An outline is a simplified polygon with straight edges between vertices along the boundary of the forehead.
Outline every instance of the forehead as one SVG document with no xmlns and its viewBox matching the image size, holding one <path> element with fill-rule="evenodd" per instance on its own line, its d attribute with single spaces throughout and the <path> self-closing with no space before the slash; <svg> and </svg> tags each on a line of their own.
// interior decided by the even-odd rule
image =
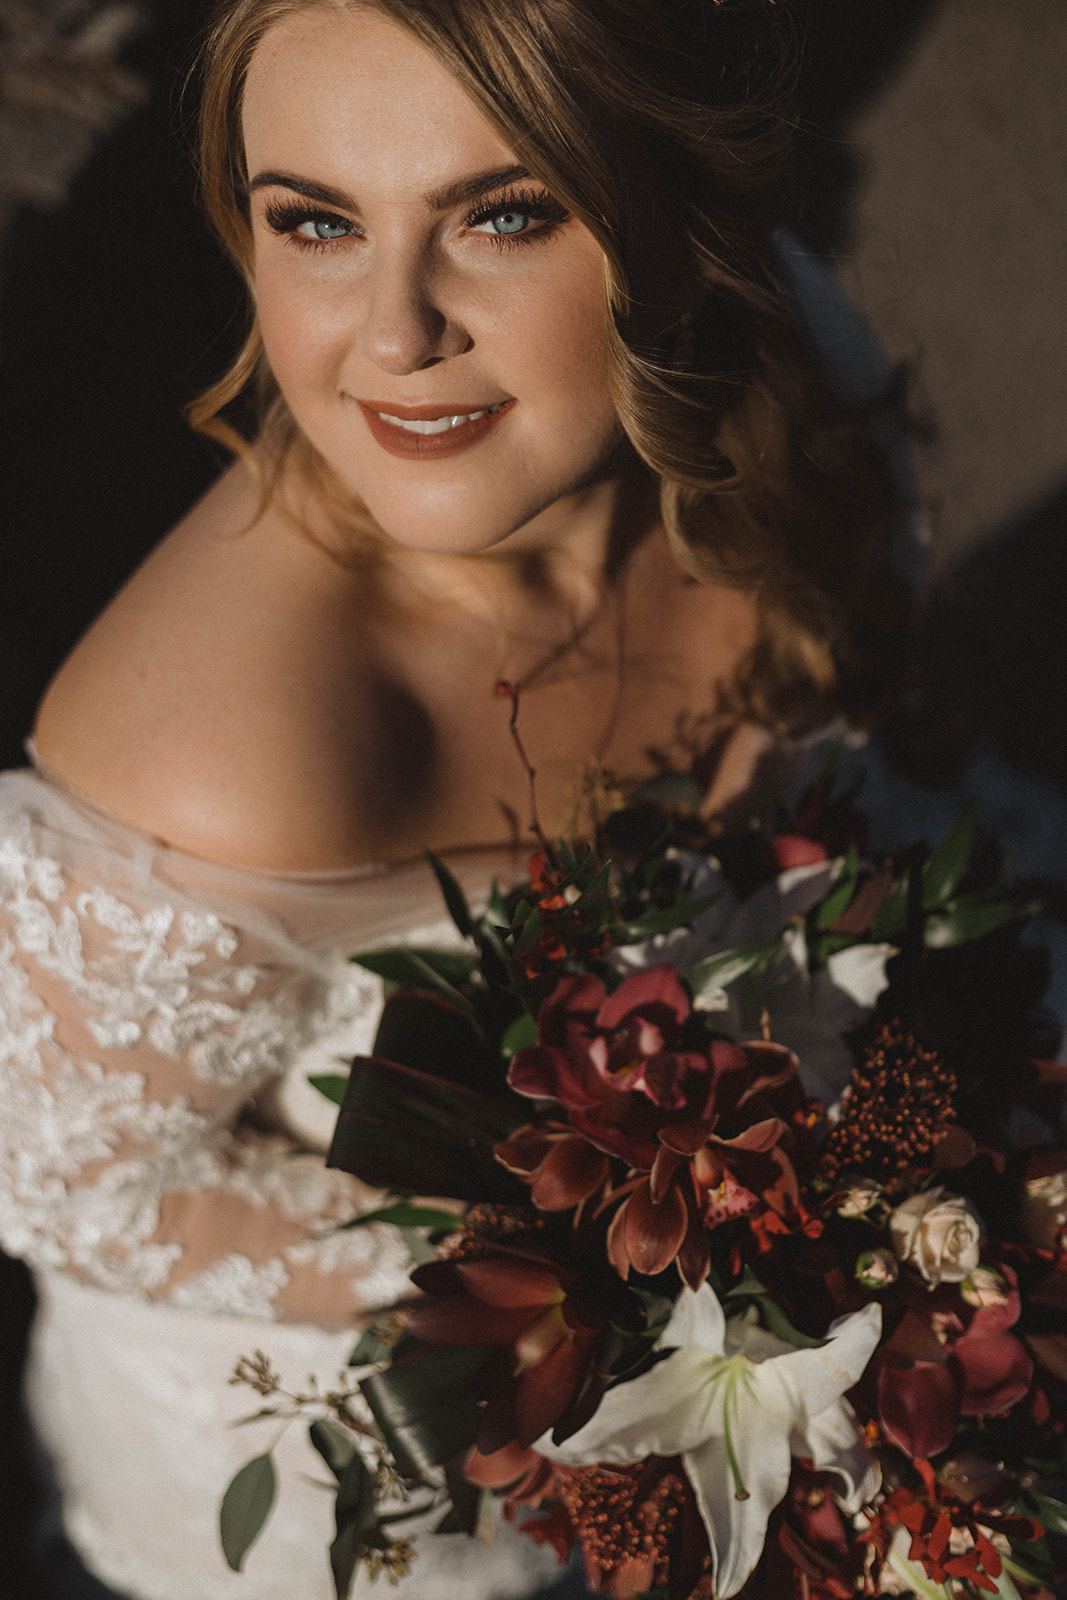
<svg viewBox="0 0 1067 1600">
<path fill-rule="evenodd" d="M 355 173 L 364 185 L 380 186 L 385 193 L 425 190 L 480 167 L 504 167 L 515 159 L 512 152 L 445 68 L 407 30 L 371 7 L 315 7 L 290 16 L 266 31 L 249 64 L 242 106 L 243 129 L 250 177 L 259 169 L 279 167 L 328 181 L 353 183 Z"/>
</svg>

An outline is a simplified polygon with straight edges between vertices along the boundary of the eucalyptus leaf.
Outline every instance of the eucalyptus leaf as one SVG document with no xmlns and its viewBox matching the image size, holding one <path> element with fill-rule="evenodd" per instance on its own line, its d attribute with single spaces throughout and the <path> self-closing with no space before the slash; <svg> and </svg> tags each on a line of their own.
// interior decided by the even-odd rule
<svg viewBox="0 0 1067 1600">
<path fill-rule="evenodd" d="M 249 1461 L 237 1472 L 226 1490 L 220 1509 L 220 1537 L 225 1558 L 231 1570 L 240 1571 L 247 1552 L 261 1532 L 273 1508 L 277 1487 L 276 1474 L 272 1457 L 269 1452 Z"/>
<path fill-rule="evenodd" d="M 923 908 L 928 911 L 943 905 L 954 897 L 965 874 L 973 853 L 976 831 L 975 810 L 973 802 L 934 848 L 923 870 Z"/>
<path fill-rule="evenodd" d="M 339 1482 L 335 1511 L 336 1535 L 330 1549 L 330 1559 L 337 1600 L 347 1600 L 358 1561 L 377 1523 L 373 1476 L 358 1453 L 353 1456 Z"/>
<path fill-rule="evenodd" d="M 356 1444 L 352 1434 L 330 1419 L 326 1418 L 313 1420 L 309 1427 L 309 1437 L 311 1443 L 336 1479 L 340 1483 L 356 1451 Z"/>
<path fill-rule="evenodd" d="M 465 894 L 453 874 L 435 854 L 427 849 L 426 858 L 439 884 L 449 913 L 460 934 L 467 938 L 472 937 L 475 930 L 474 921 Z"/>
<path fill-rule="evenodd" d="M 358 1367 L 366 1365 L 376 1365 L 392 1358 L 394 1340 L 383 1337 L 375 1324 L 363 1331 L 348 1360 L 348 1367 Z"/>
<path fill-rule="evenodd" d="M 310 1074 L 307 1080 L 310 1086 L 336 1105 L 340 1105 L 343 1100 L 348 1081 L 347 1075 L 335 1074 Z"/>
</svg>

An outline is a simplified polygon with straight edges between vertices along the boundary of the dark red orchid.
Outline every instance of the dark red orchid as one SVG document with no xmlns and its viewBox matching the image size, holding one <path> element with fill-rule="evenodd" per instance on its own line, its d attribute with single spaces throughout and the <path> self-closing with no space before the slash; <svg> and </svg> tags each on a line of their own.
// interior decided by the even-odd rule
<svg viewBox="0 0 1067 1600">
<path fill-rule="evenodd" d="M 525 1449 L 579 1404 L 591 1409 L 604 1390 L 597 1368 L 604 1322 L 583 1305 L 579 1311 L 569 1293 L 575 1274 L 545 1258 L 517 1250 L 468 1259 L 427 1262 L 411 1275 L 417 1286 L 433 1298 L 415 1308 L 408 1323 L 409 1331 L 426 1342 L 471 1347 L 495 1345 L 509 1347 L 505 1361 L 490 1364 L 483 1397 L 487 1403 L 477 1438 L 478 1450 L 489 1455 L 515 1440 Z M 585 1422 L 589 1409 L 584 1409 L 574 1418 L 574 1428 Z"/>
<path fill-rule="evenodd" d="M 516 1130 L 509 1140 L 494 1147 L 495 1158 L 508 1169 L 530 1183 L 532 1204 L 544 1211 L 562 1211 L 574 1207 L 603 1187 L 609 1181 L 610 1169 L 607 1156 L 566 1125 L 550 1122 L 543 1125 L 528 1125 Z"/>
<path fill-rule="evenodd" d="M 1003 1304 L 970 1309 L 956 1291 L 942 1291 L 938 1301 L 951 1307 L 922 1316 L 910 1311 L 883 1349 L 884 1362 L 878 1377 L 879 1418 L 888 1439 L 915 1459 L 938 1454 L 951 1444 L 960 1417 L 996 1415 L 1018 1403 L 1028 1393 L 1033 1377 L 1032 1357 L 1020 1340 L 1008 1331 L 1020 1316 L 1020 1300 L 1014 1271 L 1001 1267 L 1007 1285 Z"/>
<path fill-rule="evenodd" d="M 507 1078 L 512 1090 L 532 1098 L 558 1101 L 566 1108 L 571 1126 L 597 1148 L 639 1170 L 650 1170 L 656 1155 L 656 1134 L 664 1122 L 706 1116 L 718 1077 L 735 1047 L 711 1041 L 690 1025 L 691 1003 L 675 969 L 663 964 L 631 975 L 609 996 L 601 980 L 588 974 L 566 976 L 540 1007 L 537 1045 L 516 1052 Z"/>
</svg>

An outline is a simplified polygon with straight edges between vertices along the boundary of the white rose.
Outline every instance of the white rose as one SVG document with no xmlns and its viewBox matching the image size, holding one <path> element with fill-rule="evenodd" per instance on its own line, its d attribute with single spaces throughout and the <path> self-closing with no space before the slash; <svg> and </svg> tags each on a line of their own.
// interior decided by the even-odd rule
<svg viewBox="0 0 1067 1600">
<path fill-rule="evenodd" d="M 959 1283 L 978 1266 L 984 1228 L 981 1219 L 969 1201 L 962 1197 L 946 1193 L 941 1186 L 911 1197 L 894 1210 L 889 1219 L 892 1244 L 898 1258 L 915 1266 L 932 1288 L 942 1282 Z"/>
</svg>

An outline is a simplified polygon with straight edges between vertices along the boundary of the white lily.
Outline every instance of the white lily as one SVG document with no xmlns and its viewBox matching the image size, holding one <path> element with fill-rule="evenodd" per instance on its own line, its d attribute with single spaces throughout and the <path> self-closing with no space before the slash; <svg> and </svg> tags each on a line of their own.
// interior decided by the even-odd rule
<svg viewBox="0 0 1067 1600">
<path fill-rule="evenodd" d="M 881 1309 L 873 1304 L 832 1324 L 828 1343 L 820 1349 L 797 1349 L 757 1326 L 755 1310 L 727 1322 L 716 1296 L 706 1283 L 696 1292 L 684 1288 L 659 1344 L 674 1351 L 641 1377 L 608 1390 L 592 1420 L 559 1447 L 543 1436 L 534 1448 L 554 1460 L 573 1465 L 635 1462 L 649 1455 L 681 1455 L 707 1531 L 712 1556 L 714 1592 L 722 1600 L 738 1592 L 760 1559 L 770 1513 L 786 1494 L 794 1454 L 841 1478 L 840 1503 L 853 1512 L 871 1499 L 881 1482 L 876 1464 L 864 1447 L 853 1411 L 841 1397 L 860 1377 L 881 1336 Z"/>
</svg>

